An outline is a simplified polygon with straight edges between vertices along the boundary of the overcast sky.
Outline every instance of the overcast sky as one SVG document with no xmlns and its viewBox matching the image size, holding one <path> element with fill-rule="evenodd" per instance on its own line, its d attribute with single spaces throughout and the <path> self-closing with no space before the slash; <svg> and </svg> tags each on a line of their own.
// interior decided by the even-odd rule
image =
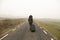
<svg viewBox="0 0 60 40">
<path fill-rule="evenodd" d="M 14 18 L 27 17 L 30 15 L 33 15 L 35 19 L 36 18 L 60 18 L 60 0 L 0 0 L 0 17 L 5 17 L 10 18 L 8 17 Z"/>
</svg>

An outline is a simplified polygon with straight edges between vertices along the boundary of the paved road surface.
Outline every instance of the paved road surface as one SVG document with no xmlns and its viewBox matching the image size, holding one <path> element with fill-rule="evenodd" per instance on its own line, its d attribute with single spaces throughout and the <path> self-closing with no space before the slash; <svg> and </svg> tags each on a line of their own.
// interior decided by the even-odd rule
<svg viewBox="0 0 60 40">
<path fill-rule="evenodd" d="M 55 40 L 50 34 L 40 27 L 36 24 L 34 24 L 36 28 L 36 32 L 32 32 L 29 30 L 29 26 L 30 27 L 28 23 L 23 24 L 21 27 L 20 27 L 16 29 L 13 30 L 1 38 L 0 39 L 1 40 Z"/>
</svg>

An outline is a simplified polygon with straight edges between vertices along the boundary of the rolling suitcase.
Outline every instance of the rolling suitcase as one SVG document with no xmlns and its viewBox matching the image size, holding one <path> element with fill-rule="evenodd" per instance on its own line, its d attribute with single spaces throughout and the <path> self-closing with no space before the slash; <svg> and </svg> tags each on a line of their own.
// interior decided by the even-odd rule
<svg viewBox="0 0 60 40">
<path fill-rule="evenodd" d="M 35 32 L 36 30 L 35 26 L 33 24 L 32 26 L 31 24 L 30 29 L 31 32 Z"/>
</svg>

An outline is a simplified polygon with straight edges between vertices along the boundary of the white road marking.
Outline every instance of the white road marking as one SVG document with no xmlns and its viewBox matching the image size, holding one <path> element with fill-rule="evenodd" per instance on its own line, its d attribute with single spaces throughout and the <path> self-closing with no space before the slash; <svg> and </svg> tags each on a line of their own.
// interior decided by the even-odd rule
<svg viewBox="0 0 60 40">
<path fill-rule="evenodd" d="M 42 31 L 46 34 L 48 33 L 44 30 Z"/>
<path fill-rule="evenodd" d="M 24 24 L 23 22 L 22 24 L 20 24 L 16 27 L 13 29 L 11 30 L 14 31 L 18 28 Z"/>
<path fill-rule="evenodd" d="M 19 29 L 20 27 L 21 26 L 26 22 L 23 23 L 19 25 L 18 26 Z"/>
<path fill-rule="evenodd" d="M 52 37 L 51 40 L 54 40 Z"/>
<path fill-rule="evenodd" d="M 13 29 L 11 30 L 14 31 L 17 29 L 15 28 Z"/>
<path fill-rule="evenodd" d="M 19 25 L 18 28 L 20 27 Z"/>
<path fill-rule="evenodd" d="M 41 29 L 43 28 L 41 27 L 40 27 Z"/>
<path fill-rule="evenodd" d="M 3 39 L 7 36 L 9 35 L 7 34 L 1 38 L 0 39 L 1 40 Z M 13 29 L 11 30 L 14 31 L 17 29 L 15 28 Z M 25 23 L 21 24 L 22 25 Z M 19 26 L 18 27 L 19 29 Z"/>
<path fill-rule="evenodd" d="M 0 39 L 1 40 L 5 38 L 5 37 L 9 35 L 7 34 L 1 38 Z"/>
</svg>

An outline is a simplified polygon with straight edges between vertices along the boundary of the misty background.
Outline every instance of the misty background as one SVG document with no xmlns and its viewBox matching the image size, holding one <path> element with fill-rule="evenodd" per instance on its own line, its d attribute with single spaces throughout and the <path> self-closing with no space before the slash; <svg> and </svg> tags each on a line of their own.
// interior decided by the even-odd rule
<svg viewBox="0 0 60 40">
<path fill-rule="evenodd" d="M 60 0 L 0 0 L 0 17 L 9 18 L 26 18 L 30 15 L 33 15 L 35 19 L 36 18 L 49 18 L 56 19 L 60 19 Z"/>
</svg>

